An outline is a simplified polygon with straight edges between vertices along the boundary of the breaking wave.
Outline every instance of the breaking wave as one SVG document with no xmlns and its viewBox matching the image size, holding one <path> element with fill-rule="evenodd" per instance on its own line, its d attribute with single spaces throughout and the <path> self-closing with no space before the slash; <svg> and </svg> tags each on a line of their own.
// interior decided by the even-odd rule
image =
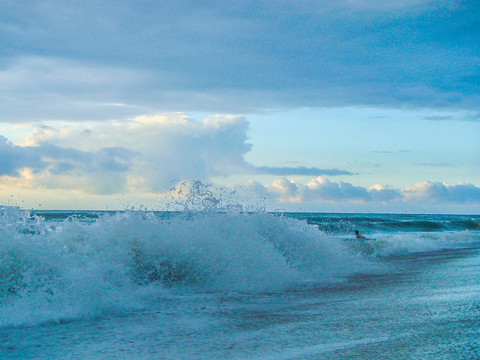
<svg viewBox="0 0 480 360">
<path fill-rule="evenodd" d="M 296 219 L 264 213 L 186 212 L 167 215 L 150 212 L 132 211 L 103 214 L 99 216 L 77 217 L 71 216 L 65 219 L 34 216 L 14 208 L 4 208 L 0 218 L 0 325 L 24 324 L 96 315 L 104 312 L 139 308 L 151 296 L 169 296 L 173 293 L 201 293 L 243 291 L 274 291 L 305 282 L 326 283 L 338 280 L 350 275 L 371 270 L 374 265 L 363 257 L 351 252 L 343 242 L 327 236 L 316 228 Z"/>
<path fill-rule="evenodd" d="M 126 211 L 122 212 L 26 212 L 14 207 L 2 207 L 0 211 L 0 326 L 24 325 L 96 316 L 111 312 L 122 312 L 145 308 L 152 300 L 162 302 L 172 297 L 246 292 L 280 291 L 287 288 L 315 284 L 329 284 L 343 280 L 352 275 L 387 271 L 388 265 L 378 259 L 400 255 L 456 248 L 480 246 L 480 233 L 477 228 L 479 217 L 418 217 L 406 218 L 398 215 L 346 216 L 335 214 L 270 214 L 265 212 L 219 211 L 215 210 L 171 212 Z M 363 241 L 352 240 L 352 230 L 359 227 L 368 239 Z M 397 224 L 410 222 L 399 230 Z M 417 227 L 415 232 L 411 229 L 413 221 Z M 442 224 L 432 226 L 427 223 Z"/>
</svg>

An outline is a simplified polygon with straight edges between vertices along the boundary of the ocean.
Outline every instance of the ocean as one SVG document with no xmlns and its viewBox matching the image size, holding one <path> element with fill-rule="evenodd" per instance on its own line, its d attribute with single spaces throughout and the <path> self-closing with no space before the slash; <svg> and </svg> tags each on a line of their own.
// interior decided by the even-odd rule
<svg viewBox="0 0 480 360">
<path fill-rule="evenodd" d="M 470 215 L 342 214 L 215 211 L 152 212 L 146 211 L 24 211 L 14 207 L 1 207 L 0 212 L 0 359 L 471 359 L 480 358 L 480 216 Z M 354 230 L 358 230 L 367 239 L 355 240 Z"/>
</svg>

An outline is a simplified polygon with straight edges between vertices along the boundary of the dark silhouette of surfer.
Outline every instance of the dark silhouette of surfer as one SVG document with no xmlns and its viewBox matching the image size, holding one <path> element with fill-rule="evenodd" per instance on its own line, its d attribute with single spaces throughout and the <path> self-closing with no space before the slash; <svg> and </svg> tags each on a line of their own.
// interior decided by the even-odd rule
<svg viewBox="0 0 480 360">
<path fill-rule="evenodd" d="M 365 239 L 365 237 L 360 234 L 358 230 L 355 230 L 355 235 L 356 239 Z"/>
</svg>

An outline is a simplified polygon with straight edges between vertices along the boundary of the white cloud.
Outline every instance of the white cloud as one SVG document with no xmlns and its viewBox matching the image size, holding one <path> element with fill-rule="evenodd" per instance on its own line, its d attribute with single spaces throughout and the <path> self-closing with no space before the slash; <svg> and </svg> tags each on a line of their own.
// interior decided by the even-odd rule
<svg viewBox="0 0 480 360">
<path fill-rule="evenodd" d="M 306 174 L 312 173 L 343 174 L 350 174 L 346 171 L 302 167 L 296 168 L 280 168 L 256 167 L 246 162 L 243 156 L 251 150 L 247 137 L 248 123 L 244 117 L 232 115 L 219 115 L 196 121 L 181 113 L 153 116 L 140 116 L 131 121 L 97 123 L 89 125 L 76 124 L 64 125 L 37 125 L 26 140 L 26 146 L 22 147 L 11 144 L 18 154 L 32 154 L 33 160 L 24 163 L 17 161 L 18 170 L 27 167 L 36 170 L 34 177 L 42 187 L 72 188 L 77 183 L 79 190 L 96 193 L 110 193 L 139 190 L 146 191 L 164 191 L 179 181 L 192 180 L 209 181 L 212 177 L 225 176 L 242 173 L 247 174 L 265 173 Z M 13 154 L 4 151 L 4 159 L 14 158 Z"/>
<path fill-rule="evenodd" d="M 371 186 L 370 186 L 367 191 L 371 197 L 372 201 L 379 202 L 389 202 L 401 198 L 401 193 L 397 190 L 385 185 L 376 184 Z"/>
<path fill-rule="evenodd" d="M 282 202 L 298 202 L 302 200 L 299 196 L 299 187 L 295 181 L 286 179 L 287 178 L 276 179 L 271 185 L 266 186 L 269 193 L 273 194 L 274 198 Z"/>
<path fill-rule="evenodd" d="M 359 186 L 355 186 L 350 183 L 341 181 L 337 182 L 333 182 L 323 177 L 317 177 L 304 184 L 285 178 L 275 180 L 271 185 L 267 185 L 266 188 L 275 199 L 282 202 L 294 202 L 298 203 L 307 202 L 335 202 L 348 201 L 361 203 L 376 202 L 385 202 L 397 199 L 400 197 L 399 191 L 380 185 L 375 185 L 367 189 Z"/>
<path fill-rule="evenodd" d="M 283 203 L 307 204 L 312 203 L 337 203 L 346 202 L 351 204 L 404 205 L 420 205 L 425 203 L 442 204 L 473 204 L 480 205 L 480 187 L 470 184 L 448 184 L 431 181 L 425 181 L 403 189 L 395 189 L 385 185 L 376 184 L 366 188 L 342 181 L 334 182 L 322 177 L 317 177 L 304 184 L 285 178 L 280 178 L 265 186 L 271 200 Z M 256 188 L 254 193 L 262 193 Z"/>
<path fill-rule="evenodd" d="M 308 201 L 311 200 L 336 201 L 349 200 L 366 202 L 364 201 L 370 201 L 370 197 L 366 189 L 341 181 L 337 183 L 321 177 L 313 179 L 303 187 L 303 194 L 302 198 Z"/>
<path fill-rule="evenodd" d="M 151 191 L 164 191 L 176 182 L 186 180 L 198 180 L 207 181 L 210 177 L 228 175 L 232 173 L 244 171 L 251 166 L 244 161 L 244 156 L 250 149 L 251 145 L 247 143 L 246 131 L 249 123 L 242 117 L 230 115 L 216 116 L 198 122 L 182 114 L 172 114 L 152 117 L 143 116 L 127 122 L 113 122 L 88 126 L 79 124 L 59 126 L 38 126 L 27 140 L 28 146 L 19 147 L 5 141 L 1 149 L 5 175 L 12 175 L 25 167 L 35 169 L 31 181 L 42 187 L 75 189 L 96 193 L 111 193 L 134 190 Z M 15 161 L 15 167 L 5 166 Z"/>
<path fill-rule="evenodd" d="M 480 187 L 470 184 L 450 184 L 433 181 L 425 181 L 416 184 L 403 190 L 403 194 L 406 200 L 410 202 L 425 202 L 448 203 L 455 203 L 462 204 L 469 203 L 480 204 Z"/>
</svg>

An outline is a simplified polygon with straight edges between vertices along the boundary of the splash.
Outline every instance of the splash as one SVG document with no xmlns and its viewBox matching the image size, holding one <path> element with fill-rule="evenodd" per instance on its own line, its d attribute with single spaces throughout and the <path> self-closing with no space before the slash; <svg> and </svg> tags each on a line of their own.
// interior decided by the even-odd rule
<svg viewBox="0 0 480 360">
<path fill-rule="evenodd" d="M 259 199 L 260 201 L 255 202 L 250 197 L 247 203 L 237 191 L 237 189 L 225 188 L 204 183 L 200 181 L 186 181 L 173 186 L 168 192 L 170 200 L 166 203 L 166 208 L 170 210 L 180 211 L 184 213 L 189 212 L 226 212 L 230 213 L 251 212 L 257 212 L 264 213 L 266 207 L 264 203 L 265 199 Z"/>
<path fill-rule="evenodd" d="M 246 291 L 250 292 L 276 291 L 307 282 L 324 283 L 341 280 L 346 276 L 371 269 L 371 263 L 347 250 L 341 241 L 336 241 L 304 222 L 294 219 L 260 212 L 254 213 L 231 211 L 217 212 L 210 208 L 205 211 L 173 213 L 159 213 L 140 211 L 130 211 L 104 214 L 96 219 L 72 217 L 65 219 L 49 219 L 6 208 L 0 216 L 1 231 L 0 254 L 0 325 L 47 321 L 59 321 L 63 319 L 97 315 L 106 312 L 141 308 L 150 296 L 167 297 L 179 292 L 184 294 Z"/>
</svg>

